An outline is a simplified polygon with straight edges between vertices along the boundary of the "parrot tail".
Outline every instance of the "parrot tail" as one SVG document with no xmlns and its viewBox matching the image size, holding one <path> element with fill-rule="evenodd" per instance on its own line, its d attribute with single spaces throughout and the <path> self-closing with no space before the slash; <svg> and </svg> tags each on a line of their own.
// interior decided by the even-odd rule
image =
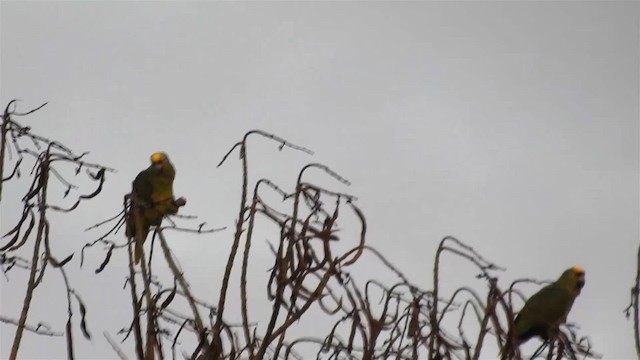
<svg viewBox="0 0 640 360">
<path fill-rule="evenodd" d="M 134 264 L 139 264 L 142 256 L 143 248 L 142 243 L 143 242 L 136 240 L 135 244 L 134 257 Z"/>
<path fill-rule="evenodd" d="M 535 336 L 540 336 L 539 331 L 540 330 L 534 327 L 533 327 L 528 330 L 520 334 L 518 334 L 517 339 L 518 344 L 521 344 L 526 342 Z"/>
<path fill-rule="evenodd" d="M 506 360 L 515 358 L 519 358 L 519 345 L 525 342 L 535 335 L 531 331 L 536 329 L 530 329 L 522 333 L 517 330 L 518 324 L 521 320 L 519 314 L 515 317 L 513 326 L 509 328 L 507 333 L 507 337 L 504 345 L 500 352 L 499 358 L 502 360 Z"/>
<path fill-rule="evenodd" d="M 125 233 L 128 239 L 135 238 L 134 253 L 134 264 L 138 264 L 142 256 L 143 249 L 143 245 L 149 232 L 150 225 L 147 219 L 141 216 L 136 220 L 133 211 L 132 214 L 128 216 L 126 224 L 126 228 Z"/>
<path fill-rule="evenodd" d="M 134 257 L 134 264 L 139 264 L 143 251 L 143 245 L 145 241 L 149 231 L 149 227 L 145 226 L 144 228 L 140 229 L 140 234 L 136 234 L 139 236 L 136 236 L 135 240 Z"/>
</svg>

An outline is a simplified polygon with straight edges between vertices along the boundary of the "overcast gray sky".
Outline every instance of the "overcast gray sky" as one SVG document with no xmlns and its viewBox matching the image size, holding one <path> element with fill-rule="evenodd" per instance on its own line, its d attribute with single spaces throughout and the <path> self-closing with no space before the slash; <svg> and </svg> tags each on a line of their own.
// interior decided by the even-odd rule
<svg viewBox="0 0 640 360">
<path fill-rule="evenodd" d="M 23 120 L 37 132 L 58 139 L 79 152 L 90 150 L 92 160 L 117 168 L 100 197 L 84 205 L 70 221 L 56 214 L 51 222 L 56 251 L 62 257 L 100 234 L 82 232 L 84 228 L 117 213 L 135 175 L 147 165 L 149 154 L 160 149 L 168 152 L 178 171 L 174 192 L 189 199 L 183 212 L 196 215 L 213 226 L 233 226 L 239 198 L 239 167 L 236 161 L 215 169 L 223 153 L 247 131 L 258 127 L 315 150 L 313 157 L 292 151 L 278 152 L 275 145 L 258 140 L 251 144 L 253 178 L 268 176 L 290 188 L 300 167 L 310 161 L 325 163 L 354 183 L 348 189 L 318 177 L 333 187 L 356 195 L 368 221 L 368 243 L 380 249 L 422 288 L 431 288 L 431 264 L 437 244 L 444 235 L 455 235 L 507 270 L 499 279 L 503 285 L 520 276 L 554 280 L 569 265 L 585 266 L 588 281 L 570 316 L 607 359 L 635 359 L 631 327 L 622 312 L 629 302 L 639 236 L 639 158 L 640 2 L 195 2 L 1 2 L 0 7 L 0 103 L 20 97 L 22 110 L 49 101 L 44 110 Z M 105 254 L 97 249 L 87 254 L 88 268 L 71 271 L 71 280 L 88 305 L 93 342 L 77 341 L 77 357 L 84 359 L 103 359 L 116 357 L 101 335 L 103 329 L 115 334 L 129 319 L 128 290 L 122 290 L 126 269 L 123 253 L 98 277 L 92 273 Z M 214 303 L 231 241 L 231 231 L 207 236 L 173 235 L 170 243 L 198 295 Z M 48 283 L 38 288 L 30 322 L 46 321 L 63 331 L 66 302 L 58 274 L 50 273 Z M 20 355 L 25 359 L 65 358 L 65 340 L 26 335 Z M 1 280 L 1 314 L 17 316 L 24 294 L 21 275 L 14 271 L 10 281 Z M 20 185 L 14 184 L 3 193 L 1 231 L 6 232 L 17 220 Z M 471 268 L 455 261 L 445 264 L 446 286 L 481 283 Z M 255 247 L 256 274 L 264 274 L 270 259 L 266 245 Z M 0 355 L 7 358 L 15 328 L 2 324 Z M 371 258 L 366 275 L 386 272 Z M 258 240 L 276 236 L 266 230 Z"/>
</svg>

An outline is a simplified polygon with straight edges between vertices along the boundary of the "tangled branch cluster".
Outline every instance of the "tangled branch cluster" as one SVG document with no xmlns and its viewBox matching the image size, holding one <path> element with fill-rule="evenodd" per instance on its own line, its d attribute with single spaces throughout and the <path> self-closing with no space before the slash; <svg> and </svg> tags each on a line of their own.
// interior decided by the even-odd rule
<svg viewBox="0 0 640 360">
<path fill-rule="evenodd" d="M 340 184 L 350 183 L 325 165 L 314 163 L 304 166 L 299 172 L 294 188 L 288 192 L 269 179 L 261 179 L 250 185 L 248 139 L 259 136 L 278 143 L 280 150 L 287 148 L 310 153 L 308 149 L 297 146 L 277 136 L 256 129 L 247 133 L 223 158 L 219 165 L 223 165 L 234 151 L 239 152 L 242 166 L 242 182 L 240 204 L 231 247 L 217 301 L 213 304 L 193 294 L 184 273 L 168 245 L 166 237 L 170 230 L 209 234 L 223 229 L 205 229 L 204 224 L 191 228 L 179 227 L 168 217 L 169 224 L 156 227 L 149 256 L 143 255 L 139 270 L 133 262 L 133 240 L 118 243 L 107 238 L 118 231 L 134 210 L 129 197 L 125 197 L 123 210 L 116 216 L 91 228 L 115 222 L 105 234 L 85 245 L 82 251 L 97 244 L 106 245 L 105 259 L 94 272 L 103 272 L 115 252 L 125 254 L 129 260 L 129 275 L 126 282 L 131 297 L 132 319 L 122 332 L 121 342 L 133 341 L 136 359 L 186 358 L 194 359 L 301 359 L 311 353 L 318 359 L 479 359 L 488 342 L 494 342 L 504 359 L 521 359 L 518 349 L 509 346 L 514 315 L 525 297 L 518 289 L 519 284 L 533 280 L 517 280 L 503 290 L 496 273 L 504 270 L 485 259 L 472 248 L 454 237 L 445 237 L 438 246 L 433 264 L 433 289 L 422 289 L 410 281 L 391 261 L 366 243 L 367 223 L 353 196 L 319 186 L 308 179 L 311 168 L 323 172 Z M 33 290 L 41 280 L 47 263 L 59 269 L 65 280 L 69 309 L 67 332 L 69 358 L 73 358 L 71 303 L 74 298 L 80 306 L 82 332 L 89 339 L 85 321 L 86 308 L 75 291 L 70 287 L 63 267 L 73 256 L 58 261 L 51 251 L 46 212 L 50 210 L 69 212 L 76 210 L 81 201 L 96 196 L 100 191 L 108 168 L 85 162 L 62 145 L 31 134 L 30 129 L 20 126 L 10 117 L 19 115 L 7 109 L 3 118 L 3 140 L 7 134 L 20 157 L 8 180 L 18 174 L 23 154 L 32 154 L 37 162 L 32 185 L 24 199 L 23 217 L 8 234 L 13 237 L 2 248 L 0 262 L 5 270 L 15 265 L 30 270 L 29 288 L 17 329 L 32 329 L 25 322 Z M 46 191 L 50 173 L 73 189 L 50 165 L 58 160 L 77 164 L 77 175 L 83 167 L 98 171 L 88 173 L 99 185 L 94 193 L 79 196 L 75 205 L 66 209 L 49 204 Z M 248 287 L 248 271 L 259 220 L 264 219 L 279 228 L 277 240 L 269 244 L 274 259 L 267 281 L 260 287 Z M 531 358 L 570 359 L 597 357 L 586 338 L 577 336 L 575 327 L 564 326 L 558 337 L 541 346 Z M 440 269 L 444 254 L 455 256 L 477 266 L 477 279 L 483 279 L 484 287 L 461 286 L 449 295 L 442 290 Z M 357 279 L 354 270 L 364 255 L 376 258 L 381 272 L 389 271 L 397 281 L 390 285 L 375 279 Z M 332 325 L 328 333 L 314 336 L 298 336 L 294 324 L 308 319 Z M 152 259 L 155 241 L 159 243 L 166 265 L 174 279 L 160 279 L 154 276 Z M 269 302 L 271 310 L 266 323 L 256 322 L 248 303 L 256 297 Z M 11 252 L 25 245 L 36 223 L 37 230 L 31 262 L 12 256 Z M 358 237 L 338 236 L 338 224 L 348 224 L 344 213 L 356 219 Z M 240 288 L 240 314 L 226 311 L 229 287 Z M 290 210 L 282 211 L 266 201 L 266 192 L 279 194 Z M 22 137 L 44 147 L 37 153 L 19 146 Z M 105 336 L 120 358 L 128 358 L 106 331 Z M 182 347 L 182 340 L 191 335 L 197 344 L 194 348 Z M 187 302 L 189 310 L 187 315 L 176 304 L 178 298 Z M 60 335 L 40 326 L 37 330 L 43 334 Z M 239 283 L 231 282 L 232 274 L 239 274 Z M 17 332 L 14 344 L 16 351 L 21 338 Z M 3 142 L 2 163 L 7 145 Z"/>
<path fill-rule="evenodd" d="M 10 237 L 8 242 L 0 247 L 0 265 L 5 274 L 16 266 L 29 270 L 28 282 L 21 313 L 17 321 L 9 318 L 2 321 L 16 325 L 16 334 L 11 348 L 10 359 L 16 359 L 24 329 L 40 334 L 58 336 L 62 334 L 53 331 L 45 324 L 39 324 L 35 327 L 26 323 L 35 290 L 43 281 L 48 265 L 58 270 L 64 280 L 67 303 L 68 318 L 65 330 L 69 358 L 73 358 L 74 341 L 72 322 L 74 300 L 77 304 L 81 315 L 80 328 L 85 338 L 90 339 L 85 320 L 86 307 L 78 293 L 72 288 L 64 266 L 72 260 L 73 254 L 67 256 L 61 260 L 54 254 L 50 232 L 51 226 L 47 218 L 48 211 L 56 211 L 70 213 L 77 209 L 81 202 L 94 198 L 101 192 L 106 172 L 112 170 L 100 165 L 87 162 L 82 159 L 87 154 L 77 155 L 60 143 L 32 133 L 30 128 L 21 125 L 14 118 L 30 114 L 40 109 L 46 104 L 25 113 L 16 112 L 14 106 L 17 101 L 13 100 L 7 105 L 4 111 L 0 130 L 2 141 L 0 149 L 0 197 L 2 190 L 2 183 L 21 176 L 21 166 L 27 155 L 35 161 L 30 174 L 32 182 L 22 200 L 22 216 L 16 225 L 4 237 Z M 69 208 L 58 207 L 48 194 L 50 180 L 55 179 L 67 187 L 63 197 L 68 196 L 77 187 L 67 180 L 56 168 L 57 163 L 67 163 L 75 166 L 75 176 L 79 176 L 83 168 L 87 169 L 86 173 L 90 179 L 99 183 L 91 193 L 78 195 L 74 204 Z M 14 254 L 26 247 L 30 240 L 33 247 L 30 261 Z M 3 177 L 4 164 L 13 161 L 13 169 L 8 177 Z"/>
</svg>

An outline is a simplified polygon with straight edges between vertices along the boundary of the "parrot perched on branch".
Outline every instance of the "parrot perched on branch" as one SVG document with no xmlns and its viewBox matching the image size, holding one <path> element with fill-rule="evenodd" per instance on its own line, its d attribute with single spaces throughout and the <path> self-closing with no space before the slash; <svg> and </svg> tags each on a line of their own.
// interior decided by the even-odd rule
<svg viewBox="0 0 640 360">
<path fill-rule="evenodd" d="M 580 293 L 585 283 L 585 272 L 583 267 L 575 266 L 564 271 L 558 280 L 544 287 L 528 299 L 524 306 L 515 319 L 515 337 L 518 344 L 522 344 L 535 336 L 539 336 L 545 341 L 550 339 L 556 334 L 559 326 L 565 322 L 575 300 Z"/>
<path fill-rule="evenodd" d="M 127 219 L 126 236 L 130 238 L 135 237 L 135 264 L 139 263 L 142 255 L 143 244 L 149 232 L 150 226 L 159 226 L 164 216 L 170 214 L 176 214 L 179 207 L 185 204 L 184 199 L 175 200 L 173 193 L 173 183 L 176 172 L 166 153 L 156 152 L 150 156 L 151 164 L 147 169 L 140 172 L 132 183 L 131 204 L 131 210 Z"/>
</svg>

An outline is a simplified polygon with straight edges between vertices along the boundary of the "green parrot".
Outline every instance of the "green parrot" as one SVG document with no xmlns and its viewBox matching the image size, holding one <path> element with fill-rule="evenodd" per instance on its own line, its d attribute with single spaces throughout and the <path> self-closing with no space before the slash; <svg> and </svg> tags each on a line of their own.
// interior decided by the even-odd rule
<svg viewBox="0 0 640 360">
<path fill-rule="evenodd" d="M 585 283 L 585 272 L 583 268 L 578 265 L 564 271 L 558 280 L 544 287 L 528 299 L 524 306 L 515 319 L 515 336 L 518 344 L 522 344 L 535 336 L 539 336 L 545 341 L 550 339 L 557 331 L 559 326 L 565 322 L 575 300 L 580 293 Z"/>
<path fill-rule="evenodd" d="M 143 244 L 149 232 L 150 226 L 159 226 L 164 216 L 170 214 L 175 214 L 178 210 L 178 206 L 175 201 L 173 193 L 173 183 L 176 172 L 166 153 L 162 152 L 156 152 L 150 156 L 151 164 L 147 169 L 140 172 L 132 183 L 132 202 L 131 213 L 127 220 L 126 236 L 129 238 L 135 237 L 135 265 L 141 260 Z M 136 209 L 140 215 L 140 217 L 137 224 L 135 219 Z M 139 222 L 140 229 L 137 228 Z"/>
</svg>

